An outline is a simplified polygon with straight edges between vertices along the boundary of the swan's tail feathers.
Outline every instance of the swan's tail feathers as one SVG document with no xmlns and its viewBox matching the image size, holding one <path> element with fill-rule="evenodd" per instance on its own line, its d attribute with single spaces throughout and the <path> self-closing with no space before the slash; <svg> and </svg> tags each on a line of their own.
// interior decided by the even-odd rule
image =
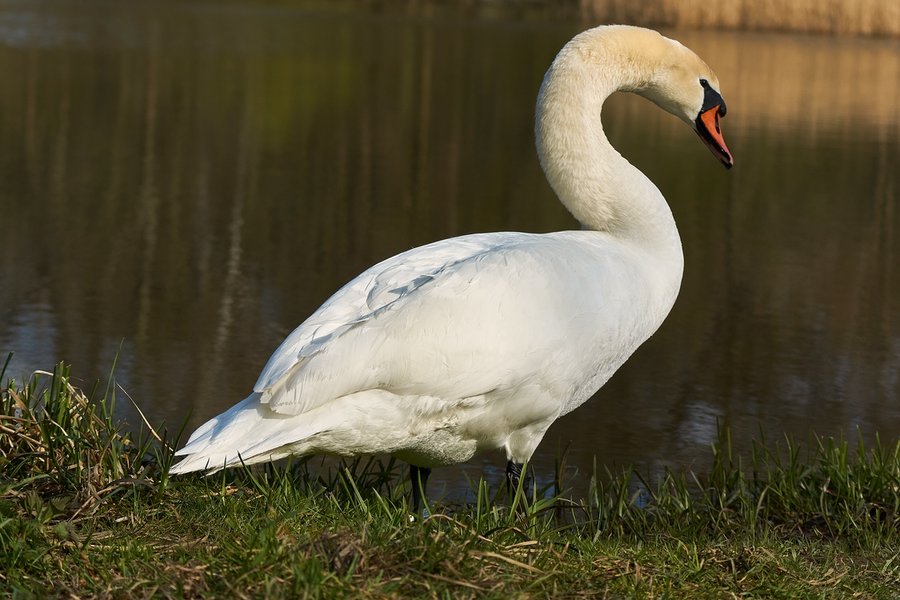
<svg viewBox="0 0 900 600">
<path fill-rule="evenodd" d="M 294 453 L 289 446 L 309 435 L 297 417 L 277 414 L 259 402 L 260 393 L 253 393 L 238 404 L 204 424 L 191 435 L 186 445 L 174 454 L 186 457 L 170 469 L 170 474 L 181 474 L 198 471 L 216 472 L 224 468 L 260 463 L 279 459 Z"/>
</svg>

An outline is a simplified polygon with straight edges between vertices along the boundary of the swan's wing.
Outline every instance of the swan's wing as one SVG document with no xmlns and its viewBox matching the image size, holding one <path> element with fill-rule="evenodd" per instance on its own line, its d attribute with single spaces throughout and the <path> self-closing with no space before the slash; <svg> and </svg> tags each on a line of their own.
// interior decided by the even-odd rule
<svg viewBox="0 0 900 600">
<path fill-rule="evenodd" d="M 254 387 L 254 391 L 262 394 L 262 403 L 269 403 L 275 391 L 283 388 L 287 377 L 327 347 L 329 343 L 349 330 L 359 326 L 413 294 L 439 277 L 453 271 L 461 264 L 513 242 L 523 234 L 507 233 L 491 233 L 470 235 L 444 240 L 410 250 L 387 259 L 366 270 L 338 291 L 287 337 L 269 359 Z M 305 400 L 288 411 L 297 414 L 312 407 Z M 318 405 L 318 400 L 309 400 Z"/>
<path fill-rule="evenodd" d="M 568 398 L 597 361 L 591 357 L 605 353 L 621 354 L 617 339 L 631 335 L 618 331 L 631 325 L 619 317 L 620 308 L 634 302 L 629 286 L 605 285 L 603 281 L 631 280 L 616 249 L 610 249 L 605 259 L 564 232 L 555 234 L 500 233 L 449 241 L 412 252 L 407 261 L 402 255 L 353 281 L 347 296 L 355 307 L 339 325 L 329 321 L 327 334 L 318 333 L 299 348 L 289 339 L 277 355 L 287 351 L 292 364 L 276 379 L 265 379 L 259 400 L 275 413 L 290 415 L 304 414 L 337 398 L 369 390 L 384 390 L 403 402 L 419 399 L 406 409 L 412 413 L 452 412 L 454 404 L 490 394 L 499 397 L 530 386 L 546 397 Z M 317 323 L 346 301 L 342 291 L 312 321 Z M 597 339 L 611 341 L 610 348 L 595 348 Z M 596 310 L 611 300 L 613 310 Z"/>
</svg>

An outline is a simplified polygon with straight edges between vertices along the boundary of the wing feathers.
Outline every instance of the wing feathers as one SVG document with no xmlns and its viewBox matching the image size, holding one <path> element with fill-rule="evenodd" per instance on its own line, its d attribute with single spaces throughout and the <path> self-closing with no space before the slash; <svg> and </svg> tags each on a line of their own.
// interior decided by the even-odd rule
<svg viewBox="0 0 900 600">
<path fill-rule="evenodd" d="M 476 257 L 511 243 L 514 238 L 530 234 L 476 234 L 441 241 L 405 252 L 381 262 L 363 273 L 346 285 L 321 306 L 314 314 L 289 335 L 270 358 L 254 387 L 254 391 L 261 393 L 261 402 L 271 404 L 274 410 L 297 414 L 335 397 L 307 396 L 304 390 L 306 377 L 298 377 L 298 371 L 304 371 L 311 360 L 337 339 L 409 298 L 422 289 Z M 356 389 L 345 389 L 344 393 L 352 393 Z"/>
</svg>

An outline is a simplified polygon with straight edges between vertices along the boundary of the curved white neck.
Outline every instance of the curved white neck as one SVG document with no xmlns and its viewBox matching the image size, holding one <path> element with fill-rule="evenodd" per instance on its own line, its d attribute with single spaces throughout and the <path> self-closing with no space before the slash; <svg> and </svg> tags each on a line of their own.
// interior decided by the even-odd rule
<svg viewBox="0 0 900 600">
<path fill-rule="evenodd" d="M 538 98 L 536 113 L 536 141 L 539 158 L 549 182 L 563 204 L 588 229 L 607 232 L 615 237 L 635 241 L 644 248 L 665 255 L 681 257 L 681 243 L 671 211 L 659 190 L 645 175 L 620 155 L 609 142 L 602 128 L 601 109 L 606 98 L 616 91 L 639 91 L 649 76 L 614 48 L 607 50 L 595 37 L 588 43 L 579 44 L 579 35 L 560 52 L 545 76 Z"/>
</svg>

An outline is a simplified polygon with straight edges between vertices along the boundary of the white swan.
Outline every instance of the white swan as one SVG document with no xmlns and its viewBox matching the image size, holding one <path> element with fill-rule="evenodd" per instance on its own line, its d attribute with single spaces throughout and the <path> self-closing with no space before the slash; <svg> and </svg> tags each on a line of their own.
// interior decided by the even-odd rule
<svg viewBox="0 0 900 600">
<path fill-rule="evenodd" d="M 173 474 L 269 461 L 290 455 L 325 454 L 348 456 L 388 452 L 412 464 L 412 475 L 426 476 L 430 467 L 466 461 L 482 450 L 505 448 L 509 475 L 514 482 L 553 421 L 587 401 L 661 324 L 679 292 L 683 266 L 681 243 L 672 215 L 658 188 L 611 147 L 601 127 L 601 106 L 617 90 L 636 92 L 688 123 L 727 168 L 734 163 L 719 130 L 719 116 L 726 113 L 715 74 L 691 50 L 653 31 L 627 26 L 601 26 L 579 34 L 560 51 L 543 80 L 536 108 L 536 142 L 541 165 L 560 200 L 582 224 L 585 230 L 540 234 L 505 232 L 462 236 L 418 247 L 378 263 L 344 286 L 285 339 L 266 364 L 250 396 L 200 427 L 177 454 L 187 456 L 170 470 Z M 414 484 L 414 505 L 420 500 Z"/>
</svg>

